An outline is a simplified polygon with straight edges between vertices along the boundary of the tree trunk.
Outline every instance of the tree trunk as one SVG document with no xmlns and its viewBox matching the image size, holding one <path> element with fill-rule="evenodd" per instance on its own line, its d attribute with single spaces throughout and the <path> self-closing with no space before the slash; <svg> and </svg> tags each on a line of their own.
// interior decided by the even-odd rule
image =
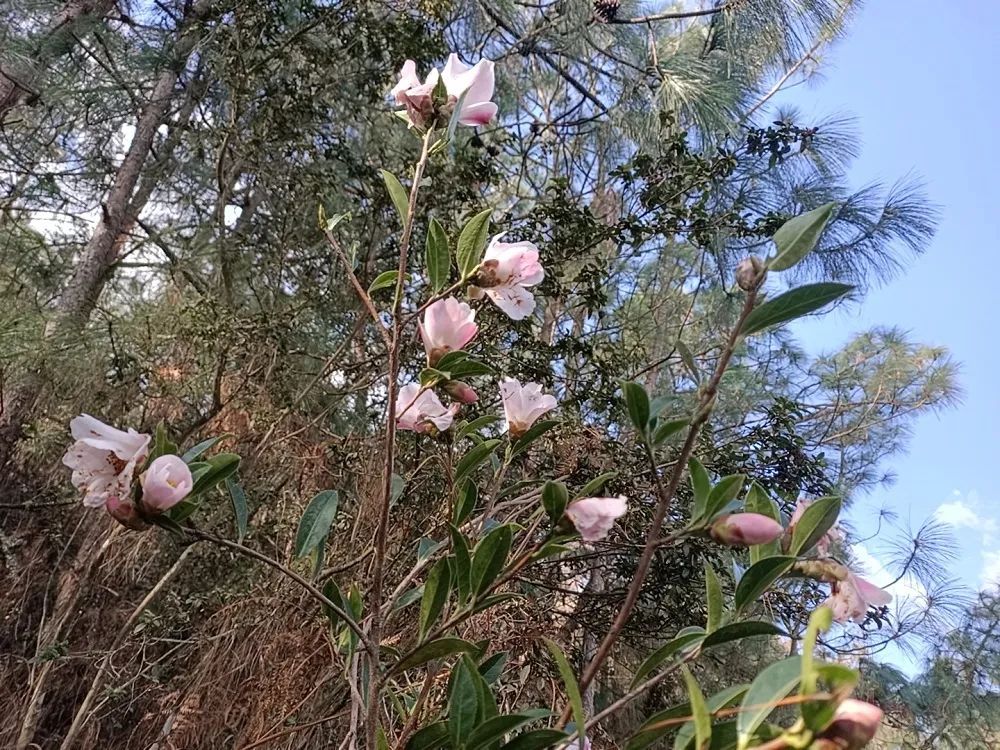
<svg viewBox="0 0 1000 750">
<path fill-rule="evenodd" d="M 56 312 L 45 331 L 46 349 L 61 342 L 72 343 L 81 333 L 116 262 L 128 231 L 153 191 L 147 183 L 137 193 L 136 188 L 158 129 L 166 119 L 178 77 L 202 34 L 201 22 L 216 0 L 200 0 L 191 6 L 179 28 L 170 63 L 157 77 L 149 99 L 139 115 L 134 136 L 102 205 L 102 216 L 82 253 L 73 273 L 56 306 Z M 44 389 L 43 364 L 40 359 L 33 371 L 7 395 L 0 416 L 0 467 L 6 463 L 23 434 L 23 425 Z"/>
<path fill-rule="evenodd" d="M 0 63 L 0 124 L 9 111 L 19 105 L 33 101 L 39 96 L 36 86 L 41 74 L 52 60 L 67 53 L 77 42 L 87 25 L 103 19 L 115 6 L 115 0 L 68 0 L 54 17 L 47 29 L 43 32 L 33 50 L 29 62 L 21 66 Z"/>
</svg>

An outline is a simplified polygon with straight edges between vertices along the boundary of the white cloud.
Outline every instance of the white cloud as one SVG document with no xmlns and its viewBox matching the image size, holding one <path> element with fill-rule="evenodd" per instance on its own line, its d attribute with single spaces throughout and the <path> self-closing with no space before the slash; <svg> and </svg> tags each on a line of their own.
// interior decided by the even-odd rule
<svg viewBox="0 0 1000 750">
<path fill-rule="evenodd" d="M 953 493 L 956 499 L 942 504 L 937 508 L 934 514 L 935 519 L 956 529 L 965 528 L 976 530 L 983 533 L 982 543 L 984 546 L 992 543 L 1000 527 L 996 518 L 984 514 L 977 509 L 983 508 L 984 504 L 976 490 L 971 490 L 963 497 L 957 490 Z"/>
<path fill-rule="evenodd" d="M 935 517 L 938 521 L 952 526 L 961 527 L 975 527 L 979 524 L 979 519 L 973 510 L 962 500 L 956 500 L 956 501 L 945 503 L 939 506 L 935 512 Z"/>
<path fill-rule="evenodd" d="M 1000 550 L 983 551 L 983 566 L 980 572 L 980 582 L 983 589 L 993 588 L 1000 585 Z"/>
</svg>

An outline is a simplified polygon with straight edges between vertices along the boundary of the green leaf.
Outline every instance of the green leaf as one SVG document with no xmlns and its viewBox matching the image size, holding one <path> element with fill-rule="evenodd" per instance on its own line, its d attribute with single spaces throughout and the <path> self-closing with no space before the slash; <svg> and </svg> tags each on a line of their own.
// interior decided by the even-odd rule
<svg viewBox="0 0 1000 750">
<path fill-rule="evenodd" d="M 643 750 L 655 744 L 659 738 L 681 723 L 675 720 L 682 719 L 690 715 L 690 707 L 688 703 L 683 703 L 671 707 L 648 717 L 628 742 L 625 750 Z"/>
<path fill-rule="evenodd" d="M 389 195 L 402 223 L 405 225 L 408 217 L 408 207 L 409 199 L 405 189 L 394 175 L 386 170 L 378 170 L 385 184 Z"/>
<path fill-rule="evenodd" d="M 804 698 L 816 692 L 819 675 L 815 662 L 814 653 L 819 634 L 828 630 L 832 624 L 832 610 L 827 607 L 817 607 L 810 616 L 806 633 L 802 643 L 801 660 L 801 684 L 800 693 Z M 821 730 L 832 717 L 835 706 L 835 701 L 806 701 L 801 706 L 802 715 L 810 729 Z"/>
<path fill-rule="evenodd" d="M 396 504 L 402 495 L 406 483 L 404 478 L 398 474 L 393 473 L 390 478 L 390 508 Z"/>
<path fill-rule="evenodd" d="M 527 450 L 534 441 L 553 428 L 561 423 L 557 420 L 544 420 L 537 422 L 520 437 L 512 441 L 508 457 L 512 458 Z"/>
<path fill-rule="evenodd" d="M 576 727 L 579 734 L 580 746 L 585 745 L 585 733 L 586 717 L 583 706 L 582 696 L 573 670 L 559 645 L 547 638 L 543 639 L 557 665 L 567 693 Z"/>
<path fill-rule="evenodd" d="M 475 729 L 468 739 L 465 747 L 469 750 L 480 750 L 487 747 L 494 742 L 502 739 L 508 733 L 530 722 L 549 716 L 551 712 L 544 709 L 538 709 L 515 714 L 498 716 L 491 718 Z"/>
<path fill-rule="evenodd" d="M 791 543 L 787 554 L 794 555 L 804 554 L 814 547 L 836 522 L 841 512 L 841 500 L 836 496 L 818 498 L 807 507 L 793 529 Z"/>
<path fill-rule="evenodd" d="M 181 457 L 184 462 L 189 464 L 197 459 L 228 435 L 223 435 L 213 437 L 200 442 L 184 453 Z"/>
<path fill-rule="evenodd" d="M 650 418 L 650 404 L 648 395 L 642 385 L 632 381 L 623 381 L 622 386 L 623 396 L 630 419 L 640 435 L 644 436 L 648 433 Z"/>
<path fill-rule="evenodd" d="M 722 622 L 723 612 L 723 595 L 721 585 L 712 565 L 706 561 L 705 566 L 705 576 L 707 611 L 707 621 L 706 632 L 711 633 L 719 628 Z"/>
<path fill-rule="evenodd" d="M 431 388 L 440 383 L 445 382 L 451 379 L 451 373 L 437 368 L 424 367 L 419 374 L 419 382 L 422 388 Z"/>
<path fill-rule="evenodd" d="M 432 217 L 429 222 L 426 240 L 426 262 L 428 279 L 433 292 L 438 292 L 446 286 L 449 279 L 451 264 L 449 242 L 446 232 L 438 221 Z"/>
<path fill-rule="evenodd" d="M 343 597 L 335 581 L 331 580 L 327 581 L 323 587 L 322 592 L 326 598 L 338 606 L 345 610 Z M 323 611 L 329 622 L 331 628 L 336 628 L 341 620 L 340 615 L 326 603 L 322 605 Z"/>
<path fill-rule="evenodd" d="M 706 638 L 706 632 L 700 627 L 690 627 L 682 630 L 671 640 L 656 650 L 645 659 L 634 674 L 630 687 L 634 688 L 671 656 L 696 645 L 700 646 L 701 642 Z"/>
<path fill-rule="evenodd" d="M 230 477 L 225 480 L 226 486 L 229 493 L 233 509 L 236 528 L 237 542 L 241 544 L 247 532 L 248 520 L 248 506 L 246 496 L 243 488 Z"/>
<path fill-rule="evenodd" d="M 710 715 L 719 711 L 743 696 L 749 687 L 746 683 L 729 687 L 714 695 L 706 701 L 707 710 Z M 676 750 L 685 750 L 696 737 L 696 724 L 692 721 L 688 721 L 678 731 L 674 745 Z M 711 748 L 716 746 L 716 731 L 721 725 L 713 728 Z M 735 727 L 733 727 L 733 740 L 735 743 Z"/>
<path fill-rule="evenodd" d="M 473 594 L 477 595 L 485 592 L 504 568 L 512 544 L 513 534 L 511 525 L 503 525 L 495 528 L 476 545 L 472 558 L 471 569 L 471 585 Z"/>
<path fill-rule="evenodd" d="M 710 492 L 704 516 L 709 519 L 713 517 L 730 502 L 740 494 L 746 479 L 745 475 L 737 474 L 724 477 L 714 486 Z"/>
<path fill-rule="evenodd" d="M 489 234 L 489 224 L 493 209 L 486 209 L 473 217 L 462 230 L 458 240 L 456 257 L 460 275 L 463 279 L 469 277 L 480 264 L 487 242 Z"/>
<path fill-rule="evenodd" d="M 763 621 L 740 621 L 723 626 L 713 632 L 705 638 L 701 645 L 702 651 L 726 643 L 745 638 L 761 636 L 784 636 L 788 634 L 772 623 Z"/>
<path fill-rule="evenodd" d="M 471 358 L 467 358 L 462 361 L 451 365 L 450 370 L 453 379 L 467 378 L 484 375 L 491 375 L 495 373 L 494 369 L 482 362 Z"/>
<path fill-rule="evenodd" d="M 788 571 L 796 561 L 796 557 L 786 556 L 774 556 L 762 560 L 752 565 L 745 571 L 736 588 L 734 599 L 735 610 L 738 613 L 754 602 L 765 592 L 767 588 Z"/>
<path fill-rule="evenodd" d="M 200 502 L 188 499 L 184 499 L 172 507 L 168 512 L 171 519 L 176 522 L 179 523 L 190 517 L 193 513 L 197 511 L 201 504 Z"/>
<path fill-rule="evenodd" d="M 700 382 L 701 376 L 693 355 L 690 349 L 682 340 L 678 339 L 675 344 L 676 350 L 695 383 Z"/>
<path fill-rule="evenodd" d="M 477 432 L 480 429 L 496 422 L 500 420 L 500 417 L 495 415 L 485 415 L 475 419 L 460 427 L 456 432 L 455 438 L 456 442 L 467 435 Z"/>
<path fill-rule="evenodd" d="M 195 481 L 189 497 L 193 497 L 210 489 L 236 473 L 241 459 L 239 455 L 228 453 L 220 453 L 207 459 L 208 469 L 199 475 Z"/>
<path fill-rule="evenodd" d="M 496 447 L 501 441 L 497 439 L 489 439 L 475 446 L 466 453 L 459 461 L 455 468 L 454 482 L 456 483 L 470 473 L 486 460 Z"/>
<path fill-rule="evenodd" d="M 416 648 L 408 655 L 391 668 L 390 674 L 396 674 L 421 665 L 435 659 L 440 659 L 458 653 L 466 653 L 473 654 L 479 651 L 475 645 L 463 639 L 452 637 L 443 637 L 426 643 Z"/>
<path fill-rule="evenodd" d="M 659 425 L 655 430 L 653 436 L 653 443 L 659 445 L 670 437 L 676 434 L 689 425 L 689 418 L 679 418 L 667 421 Z"/>
<path fill-rule="evenodd" d="M 744 336 L 753 334 L 814 312 L 852 291 L 854 286 L 830 282 L 822 282 L 807 285 L 793 289 L 765 302 L 756 308 L 748 315 L 740 332 Z"/>
<path fill-rule="evenodd" d="M 593 479 L 589 482 L 576 494 L 576 498 L 580 498 L 593 497 L 597 492 L 601 490 L 606 483 L 617 476 L 618 472 L 613 471 L 604 473 Z"/>
<path fill-rule="evenodd" d="M 462 746 L 475 727 L 479 710 L 479 697 L 475 679 L 478 675 L 469 669 L 466 660 L 462 659 L 454 670 L 451 683 L 448 707 L 448 723 L 449 733 L 456 746 Z"/>
<path fill-rule="evenodd" d="M 493 684 L 501 675 L 506 664 L 508 656 L 508 652 L 498 652 L 488 658 L 479 665 L 479 671 L 488 684 Z M 546 715 L 550 712 L 545 711 Z"/>
<path fill-rule="evenodd" d="M 166 425 L 163 421 L 157 423 L 153 444 L 153 448 L 147 461 L 147 465 L 160 456 L 169 454 L 173 455 L 177 453 L 178 448 L 176 444 L 170 440 Z"/>
<path fill-rule="evenodd" d="M 737 721 L 739 750 L 746 750 L 756 729 L 773 710 L 778 702 L 783 700 L 799 683 L 801 672 L 801 657 L 794 656 L 767 666 L 754 680 L 743 699 Z"/>
<path fill-rule="evenodd" d="M 767 261 L 767 265 L 770 270 L 777 271 L 785 270 L 795 265 L 814 249 L 822 233 L 837 207 L 837 203 L 831 202 L 787 221 L 778 229 L 773 238 L 776 246 L 776 255 Z"/>
<path fill-rule="evenodd" d="M 550 520 L 554 523 L 558 522 L 562 517 L 569 500 L 568 491 L 565 484 L 559 482 L 547 481 L 543 487 L 542 492 L 542 504 Z"/>
<path fill-rule="evenodd" d="M 454 350 L 443 355 L 438 362 L 438 367 L 442 370 L 449 371 L 455 366 L 470 357 L 469 353 L 463 350 Z"/>
<path fill-rule="evenodd" d="M 707 471 L 702 463 L 697 458 L 691 458 L 688 463 L 691 484 L 694 501 L 694 505 L 692 513 L 692 519 L 696 520 L 704 517 L 707 507 L 711 491 L 711 482 Z"/>
<path fill-rule="evenodd" d="M 447 725 L 445 722 L 435 722 L 417 731 L 410 739 L 407 744 L 407 750 L 438 750 L 446 746 L 449 740 Z"/>
<path fill-rule="evenodd" d="M 449 525 L 449 529 L 452 543 L 454 568 L 452 577 L 461 602 L 465 602 L 471 594 L 471 561 L 468 543 L 464 535 L 454 526 Z"/>
<path fill-rule="evenodd" d="M 696 750 L 705 750 L 711 739 L 712 732 L 711 717 L 708 712 L 704 696 L 695 679 L 685 664 L 682 668 L 682 673 L 688 694 L 692 717 L 695 729 Z M 675 750 L 684 750 L 688 741 L 679 733 L 674 746 Z"/>
<path fill-rule="evenodd" d="M 518 736 L 509 742 L 503 745 L 501 750 L 542 750 L 552 747 L 561 740 L 566 739 L 569 735 L 561 731 L 552 729 L 539 729 L 526 732 Z"/>
<path fill-rule="evenodd" d="M 471 515 L 478 501 L 478 487 L 472 480 L 466 480 L 457 496 L 454 512 L 454 517 L 453 521 L 454 525 L 459 526 Z"/>
<path fill-rule="evenodd" d="M 432 568 L 426 580 L 420 607 L 418 639 L 422 641 L 441 613 L 447 600 L 450 589 L 450 567 L 447 559 L 440 559 Z"/>
<path fill-rule="evenodd" d="M 296 536 L 294 548 L 294 555 L 299 558 L 304 557 L 323 542 L 326 538 L 336 515 L 339 503 L 339 493 L 334 490 L 326 490 L 315 495 L 304 512 L 300 520 Z"/>
<path fill-rule="evenodd" d="M 744 504 L 745 511 L 761 514 L 781 523 L 781 515 L 777 505 L 769 496 L 765 490 L 756 482 L 752 482 Z M 779 541 L 776 540 L 765 544 L 750 546 L 749 550 L 751 564 L 756 563 L 762 559 L 776 555 L 780 553 Z"/>
<path fill-rule="evenodd" d="M 372 282 L 367 290 L 369 294 L 375 291 L 385 288 L 395 286 L 399 275 L 398 270 L 388 270 L 378 275 Z"/>
</svg>

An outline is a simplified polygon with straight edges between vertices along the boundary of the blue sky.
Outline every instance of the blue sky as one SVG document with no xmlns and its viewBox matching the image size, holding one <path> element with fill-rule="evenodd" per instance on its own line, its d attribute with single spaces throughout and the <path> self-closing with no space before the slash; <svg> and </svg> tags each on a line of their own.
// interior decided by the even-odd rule
<svg viewBox="0 0 1000 750">
<path fill-rule="evenodd" d="M 929 196 L 941 209 L 941 222 L 930 248 L 897 279 L 873 291 L 860 306 L 802 324 L 797 332 L 810 351 L 831 349 L 853 333 L 877 324 L 891 324 L 909 331 L 913 340 L 946 346 L 961 365 L 960 381 L 964 394 L 960 405 L 937 416 L 923 416 L 916 424 L 908 454 L 891 459 L 897 482 L 858 500 L 850 516 L 863 529 L 884 505 L 898 512 L 901 521 L 916 527 L 931 515 L 951 524 L 961 548 L 954 573 L 973 590 L 1000 579 L 1000 461 L 1000 319 L 991 304 L 1000 296 L 1000 231 L 998 221 L 1000 159 L 996 138 L 1000 125 L 1000 111 L 994 77 L 1000 57 L 1000 4 L 978 0 L 960 0 L 946 4 L 906 0 L 867 1 L 849 36 L 824 55 L 821 79 L 783 93 L 781 101 L 794 103 L 805 114 L 847 113 L 856 117 L 863 150 L 850 172 L 854 188 L 877 180 L 889 184 L 910 173 L 922 177 Z M 869 549 L 878 557 L 878 544 L 870 542 Z"/>
</svg>

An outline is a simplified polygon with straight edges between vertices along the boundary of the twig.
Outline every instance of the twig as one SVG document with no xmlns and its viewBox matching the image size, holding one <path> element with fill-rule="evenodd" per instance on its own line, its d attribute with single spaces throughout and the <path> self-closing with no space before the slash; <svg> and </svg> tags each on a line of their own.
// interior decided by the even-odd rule
<svg viewBox="0 0 1000 750">
<path fill-rule="evenodd" d="M 674 12 L 667 12 L 632 18 L 612 18 L 606 23 L 619 25 L 626 24 L 644 24 L 650 22 L 664 20 L 678 20 L 713 15 L 733 9 L 741 0 L 731 0 L 716 7 L 698 10 Z"/>
<path fill-rule="evenodd" d="M 389 347 L 393 344 L 384 323 L 379 316 L 370 296 L 358 279 L 342 246 L 332 233 L 324 228 L 323 233 L 328 243 L 340 260 L 358 297 L 372 318 L 386 346 Z"/>
</svg>

